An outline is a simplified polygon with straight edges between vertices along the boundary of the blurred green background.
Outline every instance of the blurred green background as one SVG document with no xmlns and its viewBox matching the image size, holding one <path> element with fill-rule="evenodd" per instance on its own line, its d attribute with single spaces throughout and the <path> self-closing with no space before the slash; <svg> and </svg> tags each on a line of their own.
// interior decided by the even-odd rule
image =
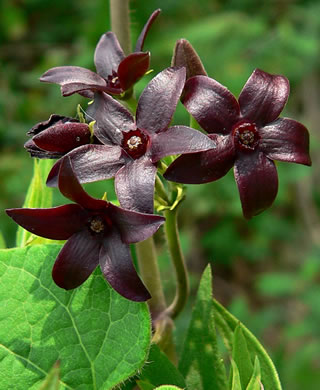
<svg viewBox="0 0 320 390">
<path fill-rule="evenodd" d="M 180 38 L 187 38 L 198 52 L 209 75 L 225 85 L 237 96 L 254 68 L 258 67 L 268 72 L 288 76 L 291 86 L 291 94 L 283 115 L 301 121 L 308 127 L 311 137 L 312 168 L 282 163 L 277 164 L 280 184 L 279 193 L 272 208 L 248 222 L 243 219 L 237 191 L 232 172 L 218 182 L 199 186 L 189 186 L 187 198 L 180 210 L 182 241 L 191 275 L 191 286 L 194 294 L 201 273 L 208 261 L 214 266 L 214 295 L 246 324 L 265 345 L 277 366 L 285 390 L 318 390 L 320 382 L 320 207 L 319 175 L 320 71 L 319 41 L 320 33 L 320 1 L 273 0 L 269 2 L 225 0 L 174 0 L 131 0 L 133 43 L 151 12 L 160 6 L 162 13 L 152 28 L 145 44 L 146 49 L 151 50 L 153 75 L 170 65 L 174 42 Z M 47 119 L 51 113 L 74 116 L 77 103 L 86 107 L 86 100 L 78 96 L 61 98 L 59 86 L 42 84 L 37 80 L 43 72 L 53 66 L 76 65 L 94 69 L 93 58 L 94 48 L 101 34 L 109 29 L 108 1 L 60 0 L 1 0 L 0 5 L 0 184 L 0 228 L 7 247 L 14 247 L 16 226 L 4 213 L 4 208 L 21 207 L 32 175 L 32 161 L 23 148 L 27 131 L 36 123 Z M 164 284 L 170 298 L 174 292 L 174 282 L 167 254 L 162 245 L 163 238 L 160 232 L 157 237 Z M 177 339 L 179 344 L 185 331 L 192 298 L 187 309 L 177 322 Z M 112 193 L 112 183 L 88 186 L 94 196 L 101 196 L 106 187 Z M 188 115 L 180 104 L 174 122 L 188 124 Z M 142 90 L 148 79 L 144 78 L 137 86 L 137 93 Z M 57 197 L 56 203 L 63 201 Z"/>
</svg>

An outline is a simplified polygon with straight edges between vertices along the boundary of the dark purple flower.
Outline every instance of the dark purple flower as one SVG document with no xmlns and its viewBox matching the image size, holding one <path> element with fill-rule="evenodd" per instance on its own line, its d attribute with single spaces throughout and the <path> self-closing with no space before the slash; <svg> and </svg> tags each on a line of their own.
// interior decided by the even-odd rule
<svg viewBox="0 0 320 390">
<path fill-rule="evenodd" d="M 64 196 L 76 203 L 47 209 L 10 209 L 6 211 L 9 216 L 22 227 L 34 234 L 51 239 L 62 240 L 68 240 L 61 250 L 55 262 L 52 273 L 53 279 L 57 285 L 67 290 L 75 288 L 82 284 L 90 275 L 99 264 L 106 279 L 109 283 L 119 294 L 133 301 L 145 301 L 151 296 L 138 276 L 132 263 L 129 244 L 144 240 L 153 235 L 164 221 L 164 217 L 139 213 L 122 209 L 106 201 L 92 198 L 83 190 L 74 173 L 69 159 L 65 158 L 62 162 L 59 177 L 59 189 Z"/>
<path fill-rule="evenodd" d="M 61 157 L 70 151 L 80 146 L 91 143 L 92 139 L 91 133 L 88 124 L 79 122 L 75 119 L 54 114 L 46 121 L 40 122 L 27 132 L 28 135 L 33 137 L 25 143 L 24 147 L 29 152 L 32 157 L 43 158 L 51 158 L 56 159 Z"/>
<path fill-rule="evenodd" d="M 195 50 L 190 43 L 190 42 L 185 39 L 179 39 L 176 43 L 173 54 L 172 61 L 172 66 L 183 67 L 183 65 L 186 69 L 186 80 L 194 76 L 198 75 L 202 75 L 207 76 L 207 74 L 205 70 L 201 60 L 199 56 Z"/>
<path fill-rule="evenodd" d="M 278 178 L 274 160 L 293 162 L 307 165 L 311 165 L 309 153 L 309 135 L 307 129 L 300 123 L 288 118 L 278 118 L 286 103 L 289 93 L 289 82 L 285 77 L 278 75 L 271 75 L 256 68 L 246 83 L 237 101 L 235 97 L 223 86 L 213 79 L 203 76 L 195 76 L 187 81 L 183 101 L 184 105 L 217 145 L 216 149 L 195 154 L 181 156 L 170 165 L 164 176 L 169 180 L 190 184 L 204 183 L 216 180 L 224 176 L 234 164 L 235 179 L 238 187 L 244 216 L 248 219 L 269 207 L 273 202 L 276 196 L 278 188 Z"/>
<path fill-rule="evenodd" d="M 185 68 L 167 68 L 151 80 L 141 95 L 139 100 L 135 119 L 130 112 L 117 101 L 107 94 L 101 93 L 95 97 L 95 110 L 92 114 L 96 121 L 95 136 L 105 145 L 89 145 L 80 147 L 68 154 L 80 182 L 90 182 L 115 177 L 115 185 L 118 198 L 123 208 L 149 213 L 153 213 L 153 201 L 155 177 L 157 168 L 156 163 L 162 158 L 169 155 L 184 153 L 189 153 L 211 149 L 216 145 L 205 135 L 200 132 L 185 126 L 169 126 L 184 85 L 185 77 Z M 48 177 L 47 183 L 50 187 L 57 185 L 57 177 L 61 161 L 58 161 L 52 169 Z"/>
<path fill-rule="evenodd" d="M 102 35 L 96 47 L 94 58 L 97 74 L 88 69 L 76 66 L 66 66 L 51 68 L 41 76 L 40 81 L 59 84 L 63 96 L 68 96 L 74 93 L 78 93 L 86 97 L 92 98 L 95 91 L 101 91 L 115 95 L 119 95 L 130 89 L 147 71 L 149 67 L 150 57 L 150 52 L 142 52 L 145 38 L 152 24 L 160 12 L 160 8 L 152 13 L 141 33 L 138 39 L 134 53 L 125 56 L 116 36 L 113 32 L 108 32 Z"/>
</svg>

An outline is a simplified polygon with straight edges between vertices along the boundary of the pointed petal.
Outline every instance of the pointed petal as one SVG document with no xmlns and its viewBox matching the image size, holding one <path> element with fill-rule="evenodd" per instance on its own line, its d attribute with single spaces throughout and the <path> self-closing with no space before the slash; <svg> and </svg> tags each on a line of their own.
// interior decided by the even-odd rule
<svg viewBox="0 0 320 390">
<path fill-rule="evenodd" d="M 61 123 L 54 125 L 34 136 L 33 140 L 38 147 L 44 150 L 61 153 L 66 153 L 75 148 L 85 144 L 89 144 L 91 135 L 88 124 L 84 123 L 67 122 L 65 123 Z"/>
<path fill-rule="evenodd" d="M 116 36 L 113 32 L 108 32 L 102 35 L 96 47 L 94 56 L 94 60 L 97 72 L 101 76 L 107 80 L 109 75 L 111 77 L 113 72 L 117 72 L 118 66 L 125 56 L 123 51 Z"/>
<path fill-rule="evenodd" d="M 185 66 L 186 68 L 186 78 L 187 80 L 192 77 L 198 75 L 202 75 L 207 76 L 206 72 L 200 58 L 197 53 L 189 42 L 185 39 L 179 39 L 176 43 L 172 60 L 172 66 L 176 66 L 180 67 Z"/>
<path fill-rule="evenodd" d="M 30 209 L 26 208 L 16 209 L 10 209 L 6 210 L 7 213 L 14 221 L 25 229 L 34 234 L 39 236 L 55 240 L 64 240 L 69 238 L 73 234 L 82 229 L 88 216 L 87 212 L 79 206 L 74 204 L 69 204 L 67 205 L 45 209 Z"/>
<path fill-rule="evenodd" d="M 101 77 L 97 74 L 88 69 L 76 66 L 63 66 L 59 67 L 51 68 L 40 77 L 40 81 L 59 84 L 62 87 L 64 87 L 62 92 L 64 96 L 66 96 L 84 89 L 97 88 L 97 89 L 106 87 L 106 81 Z"/>
<path fill-rule="evenodd" d="M 276 168 L 274 162 L 268 159 L 262 152 L 257 151 L 254 153 L 242 153 L 235 162 L 234 173 L 240 195 L 240 198 L 244 217 L 248 219 L 260 213 L 271 206 L 277 194 L 278 188 L 278 178 Z"/>
<path fill-rule="evenodd" d="M 279 119 L 260 129 L 259 130 L 259 134 L 261 135 L 261 139 L 259 147 L 270 159 L 275 160 L 298 163 L 306 165 L 311 165 L 311 161 L 309 153 L 309 134 L 307 129 L 300 123 L 294 120 L 286 118 L 279 118 Z"/>
<path fill-rule="evenodd" d="M 125 161 L 122 155 L 122 149 L 117 146 L 95 145 L 84 145 L 68 153 L 66 156 L 70 157 L 73 169 L 80 183 L 87 183 L 112 178 L 123 165 Z M 48 176 L 46 184 L 50 187 L 56 187 L 58 184 L 58 177 L 61 161 L 60 159 L 52 168 Z"/>
<path fill-rule="evenodd" d="M 127 132 L 136 128 L 134 119 L 130 112 L 120 103 L 109 95 L 99 93 L 95 95 L 94 106 L 94 111 L 92 114 L 96 121 L 94 132 L 97 138 L 104 144 L 111 144 L 121 145 L 122 139 L 123 138 L 122 133 L 123 131 Z"/>
<path fill-rule="evenodd" d="M 34 142 L 31 138 L 24 144 L 24 148 L 29 152 L 31 157 L 35 157 L 41 159 L 58 159 L 62 157 L 64 153 L 53 152 L 49 152 L 39 148 Z"/>
<path fill-rule="evenodd" d="M 150 59 L 150 52 L 136 52 L 138 53 L 133 53 L 127 56 L 120 64 L 118 70 L 118 75 L 121 88 L 125 91 L 132 87 L 138 80 L 142 78 L 147 71 L 149 67 Z"/>
<path fill-rule="evenodd" d="M 136 52 L 142 51 L 143 49 L 144 42 L 147 34 L 154 21 L 157 17 L 161 11 L 159 8 L 152 13 L 142 30 L 140 34 L 136 44 L 135 51 Z"/>
<path fill-rule="evenodd" d="M 58 124 L 62 124 L 68 122 L 78 123 L 78 120 L 74 119 L 74 118 L 62 116 L 57 114 L 51 114 L 48 120 L 44 121 L 38 123 L 30 129 L 27 133 L 27 135 L 32 136 L 33 136 L 53 126 Z"/>
<path fill-rule="evenodd" d="M 207 135 L 186 126 L 173 126 L 167 130 L 154 135 L 151 145 L 152 161 L 155 162 L 166 156 L 172 155 L 199 152 L 215 148 L 215 144 Z"/>
<path fill-rule="evenodd" d="M 239 98 L 239 102 L 242 116 L 247 119 L 260 125 L 264 125 L 277 119 L 286 104 L 289 94 L 289 82 L 286 77 L 279 75 L 273 75 L 265 72 L 257 68 L 252 74 L 241 91 Z"/>
<path fill-rule="evenodd" d="M 118 171 L 115 177 L 115 188 L 120 204 L 123 208 L 144 213 L 153 214 L 153 209 L 154 189 L 155 177 L 157 168 L 148 157 L 142 157 L 126 164 L 122 169 Z"/>
<path fill-rule="evenodd" d="M 203 129 L 210 133 L 216 133 L 229 134 L 233 125 L 239 120 L 240 110 L 237 100 L 230 92 L 228 89 L 216 81 L 206 76 L 196 76 L 187 80 L 182 101 L 188 111 L 197 121 Z"/>
<path fill-rule="evenodd" d="M 156 215 L 146 214 L 133 211 L 126 210 L 119 207 L 115 206 L 110 203 L 108 208 L 108 212 L 110 215 L 112 220 L 116 225 L 120 233 L 122 241 L 125 243 L 134 243 L 145 240 L 154 234 L 164 222 L 166 218 Z"/>
<path fill-rule="evenodd" d="M 93 198 L 86 193 L 80 184 L 73 170 L 71 163 L 70 157 L 64 157 L 61 161 L 58 179 L 58 186 L 60 191 L 64 196 L 73 201 L 81 206 L 86 209 L 93 210 L 97 210 L 105 208 L 107 206 L 107 202 L 97 199 Z"/>
<path fill-rule="evenodd" d="M 97 84 L 81 83 L 76 82 L 74 83 L 68 83 L 61 86 L 61 92 L 64 97 L 69 96 L 75 93 L 77 93 L 84 97 L 91 98 L 94 96 L 94 92 L 101 91 L 99 92 L 104 92 L 117 95 L 122 93 L 123 91 L 122 90 L 118 88 L 114 88 L 107 85 L 106 86 L 102 86 Z"/>
<path fill-rule="evenodd" d="M 211 134 L 209 137 L 215 142 L 216 148 L 204 152 L 182 155 L 169 166 L 164 175 L 167 180 L 189 184 L 198 184 L 205 183 L 217 180 L 225 175 L 230 170 L 234 163 L 235 155 L 234 145 L 230 136 L 219 135 Z"/>
<path fill-rule="evenodd" d="M 87 279 L 99 264 L 99 256 L 100 244 L 89 232 L 86 228 L 85 229 L 73 235 L 67 242 L 61 250 L 57 258 L 52 271 L 52 276 L 54 281 L 58 286 L 67 290 L 76 288 L 86 281 Z"/>
<path fill-rule="evenodd" d="M 167 68 L 150 81 L 142 93 L 139 100 L 136 114 L 137 120 L 137 127 L 141 129 L 146 130 L 151 133 L 156 133 L 161 131 L 167 129 L 174 113 L 184 85 L 185 79 L 185 68 Z"/>
<path fill-rule="evenodd" d="M 148 300 L 151 297 L 148 291 L 140 279 L 133 265 L 129 245 L 123 243 L 118 232 L 114 231 L 104 238 L 103 244 L 101 247 L 99 258 L 101 270 L 109 284 L 122 296 L 133 301 L 139 302 Z"/>
</svg>

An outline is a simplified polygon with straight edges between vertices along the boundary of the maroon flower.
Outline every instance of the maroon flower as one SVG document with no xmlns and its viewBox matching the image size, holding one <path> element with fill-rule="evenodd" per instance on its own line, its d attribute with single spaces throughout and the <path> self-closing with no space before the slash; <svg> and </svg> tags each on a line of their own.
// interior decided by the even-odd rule
<svg viewBox="0 0 320 390">
<path fill-rule="evenodd" d="M 93 92 L 98 90 L 103 91 L 109 94 L 119 95 L 130 89 L 147 71 L 149 67 L 150 57 L 150 52 L 142 52 L 145 38 L 152 24 L 160 12 L 159 8 L 151 14 L 138 39 L 134 53 L 125 56 L 116 36 L 113 32 L 108 32 L 102 35 L 96 47 L 94 58 L 97 74 L 88 69 L 76 66 L 66 66 L 51 68 L 41 76 L 40 81 L 59 84 L 61 87 L 62 96 L 68 96 L 77 93 L 89 98 L 93 98 Z"/>
<path fill-rule="evenodd" d="M 309 135 L 307 130 L 302 124 L 291 119 L 278 117 L 287 101 L 289 93 L 289 82 L 284 76 L 272 75 L 256 69 L 246 83 L 237 101 L 235 97 L 223 86 L 213 79 L 203 76 L 196 76 L 189 79 L 186 84 L 183 102 L 185 106 L 203 128 L 209 133 L 208 137 L 216 142 L 217 148 L 213 150 L 195 154 L 181 156 L 170 165 L 164 176 L 169 180 L 191 184 L 204 183 L 216 180 L 225 175 L 234 164 L 234 172 L 239 191 L 244 216 L 248 219 L 269 207 L 273 202 L 276 196 L 278 188 L 278 180 L 276 168 L 273 160 L 292 162 L 308 165 L 312 165 L 309 154 Z"/>
<path fill-rule="evenodd" d="M 49 158 L 56 159 L 61 157 L 77 147 L 90 143 L 92 138 L 88 124 L 81 123 L 75 119 L 54 114 L 46 121 L 40 122 L 27 132 L 28 135 L 33 137 L 25 143 L 24 147 L 29 152 L 32 157 L 43 158 Z"/>
<path fill-rule="evenodd" d="M 195 50 L 190 43 L 190 42 L 185 39 L 179 39 L 176 43 L 174 50 L 171 64 L 172 66 L 185 67 L 186 69 L 186 78 L 187 80 L 192 77 L 197 75 L 201 75 L 208 76 L 205 70 L 201 60 L 199 56 Z"/>
<path fill-rule="evenodd" d="M 76 203 L 47 209 L 10 209 L 5 211 L 17 223 L 27 230 L 37 235 L 51 239 L 68 240 L 61 250 L 54 265 L 52 273 L 55 283 L 65 289 L 72 289 L 77 287 L 85 281 L 99 264 L 106 279 L 109 283 L 119 294 L 133 301 L 144 301 L 150 298 L 150 295 L 137 274 L 132 263 L 129 244 L 144 240 L 156 232 L 160 226 L 164 222 L 164 218 L 159 216 L 139 213 L 122 209 L 106 201 L 92 198 L 83 190 L 74 173 L 69 159 L 65 158 L 62 162 L 59 177 L 59 188 L 62 194 Z"/>
<path fill-rule="evenodd" d="M 149 213 L 153 213 L 153 201 L 155 177 L 157 168 L 156 163 L 162 158 L 169 155 L 184 153 L 189 153 L 211 149 L 216 145 L 205 135 L 200 132 L 185 126 L 175 126 L 168 128 L 183 88 L 185 79 L 185 68 L 167 68 L 151 80 L 141 95 L 137 107 L 136 118 L 117 101 L 107 94 L 99 93 L 95 98 L 95 111 L 90 113 L 96 119 L 95 136 L 105 145 L 86 145 L 68 153 L 80 182 L 90 182 L 115 177 L 115 185 L 118 198 L 123 208 Z M 58 161 L 52 169 L 48 177 L 47 184 L 56 187 L 59 168 L 62 161 Z"/>
</svg>

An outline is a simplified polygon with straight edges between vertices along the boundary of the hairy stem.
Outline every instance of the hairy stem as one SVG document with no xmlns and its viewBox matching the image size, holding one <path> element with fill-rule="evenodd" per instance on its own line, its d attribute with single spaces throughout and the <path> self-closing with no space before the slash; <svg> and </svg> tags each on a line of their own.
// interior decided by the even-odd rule
<svg viewBox="0 0 320 390">
<path fill-rule="evenodd" d="M 129 0 L 110 0 L 110 7 L 111 29 L 115 33 L 124 52 L 127 56 L 131 51 L 130 26 L 129 4 Z"/>
<path fill-rule="evenodd" d="M 168 313 L 171 318 L 175 318 L 181 312 L 185 305 L 189 294 L 189 286 L 186 266 L 183 254 L 180 243 L 177 220 L 177 207 L 172 210 L 166 210 L 164 214 L 166 219 L 165 225 L 165 229 L 170 255 L 175 269 L 177 282 L 176 293 L 174 300 L 167 310 Z"/>
<path fill-rule="evenodd" d="M 146 240 L 136 244 L 136 248 L 138 260 L 139 268 L 142 279 L 149 291 L 152 297 L 148 302 L 148 303 L 152 318 L 154 320 L 165 311 L 166 307 L 166 303 L 165 298 L 162 287 L 159 269 L 158 266 L 156 250 L 154 242 L 153 237 L 151 237 Z"/>
</svg>

